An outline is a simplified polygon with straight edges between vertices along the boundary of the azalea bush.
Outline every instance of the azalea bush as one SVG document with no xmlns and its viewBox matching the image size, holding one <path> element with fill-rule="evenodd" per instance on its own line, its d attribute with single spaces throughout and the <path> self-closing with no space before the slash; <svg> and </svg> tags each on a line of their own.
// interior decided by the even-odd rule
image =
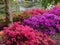
<svg viewBox="0 0 60 45">
<path fill-rule="evenodd" d="M 8 45 L 55 45 L 55 41 L 54 41 L 47 36 L 47 35 L 40 32 L 41 31 L 34 30 L 34 29 L 27 26 L 20 25 L 22 24 L 19 22 L 14 22 L 12 26 L 13 27 L 5 27 L 3 33 L 4 34 L 3 37 L 4 41 L 3 39 L 3 44 Z"/>
<path fill-rule="evenodd" d="M 23 20 L 32 16 L 40 14 L 38 15 L 40 15 L 46 12 L 46 11 L 47 10 L 38 8 L 34 8 L 30 10 L 26 10 L 19 14 L 18 15 L 19 17 L 18 18 L 22 20 Z"/>
<path fill-rule="evenodd" d="M 56 7 L 54 7 L 47 12 L 50 13 L 54 14 L 58 16 L 60 16 L 60 7 L 54 6 Z"/>
<path fill-rule="evenodd" d="M 45 13 L 47 10 L 46 9 L 34 8 L 29 12 L 33 15 L 36 15 Z"/>
<path fill-rule="evenodd" d="M 23 24 L 26 25 L 27 25 L 41 31 L 44 33 L 49 34 L 55 34 L 55 32 L 60 32 L 60 27 L 59 29 L 60 25 L 60 16 L 59 16 L 52 14 L 46 13 L 42 15 L 37 15 L 24 20 Z"/>
</svg>

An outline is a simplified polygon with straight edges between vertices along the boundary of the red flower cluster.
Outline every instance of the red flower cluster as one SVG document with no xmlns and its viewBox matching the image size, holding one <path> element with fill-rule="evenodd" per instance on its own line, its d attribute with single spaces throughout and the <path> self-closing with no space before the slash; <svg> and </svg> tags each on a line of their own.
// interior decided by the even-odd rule
<svg viewBox="0 0 60 45">
<path fill-rule="evenodd" d="M 47 11 L 45 9 L 35 8 L 33 9 L 29 12 L 33 15 L 37 15 L 45 13 Z"/>
<path fill-rule="evenodd" d="M 38 8 L 34 8 L 30 10 L 25 10 L 22 14 L 23 16 L 30 15 L 30 16 L 42 14 L 46 12 L 46 11 L 47 10 Z"/>
<path fill-rule="evenodd" d="M 24 26 L 19 23 L 21 22 L 14 22 L 12 26 L 13 27 L 8 27 L 4 28 L 4 42 L 5 40 L 4 44 L 7 45 L 54 45 L 56 43 L 46 35 L 40 32 L 41 31 L 34 30 L 34 29 L 27 26 Z"/>
</svg>

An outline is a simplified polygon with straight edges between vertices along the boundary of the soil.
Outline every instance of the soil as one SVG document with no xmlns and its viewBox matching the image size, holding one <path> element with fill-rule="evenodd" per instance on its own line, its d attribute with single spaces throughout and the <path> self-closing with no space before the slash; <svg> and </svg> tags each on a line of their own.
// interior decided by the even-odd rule
<svg viewBox="0 0 60 45">
<path fill-rule="evenodd" d="M 50 35 L 51 38 L 56 41 L 56 45 L 60 45 L 60 33 L 56 33 L 55 35 Z"/>
</svg>

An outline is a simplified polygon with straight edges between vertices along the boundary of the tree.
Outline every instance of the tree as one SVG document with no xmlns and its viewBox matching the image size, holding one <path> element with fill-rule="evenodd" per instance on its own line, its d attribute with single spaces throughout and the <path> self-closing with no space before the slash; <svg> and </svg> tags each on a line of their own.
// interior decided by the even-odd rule
<svg viewBox="0 0 60 45">
<path fill-rule="evenodd" d="M 5 4 L 6 14 L 6 25 L 11 26 L 13 22 L 12 17 L 11 9 L 10 4 L 10 0 L 5 0 Z"/>
</svg>

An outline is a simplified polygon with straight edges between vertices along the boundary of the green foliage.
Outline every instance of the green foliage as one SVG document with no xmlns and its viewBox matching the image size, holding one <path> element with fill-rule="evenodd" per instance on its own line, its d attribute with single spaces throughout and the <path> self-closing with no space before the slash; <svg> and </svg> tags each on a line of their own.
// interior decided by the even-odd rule
<svg viewBox="0 0 60 45">
<path fill-rule="evenodd" d="M 60 3 L 60 0 L 42 0 L 42 7 L 46 8 L 48 4 L 52 5 L 50 4 L 54 5 L 58 3 L 59 1 Z"/>
<path fill-rule="evenodd" d="M 5 7 L 4 0 L 0 0 L 0 14 L 5 13 Z"/>
<path fill-rule="evenodd" d="M 28 1 L 26 2 L 20 2 L 20 5 L 27 8 L 33 6 L 32 2 L 33 4 L 33 2 Z"/>
</svg>

